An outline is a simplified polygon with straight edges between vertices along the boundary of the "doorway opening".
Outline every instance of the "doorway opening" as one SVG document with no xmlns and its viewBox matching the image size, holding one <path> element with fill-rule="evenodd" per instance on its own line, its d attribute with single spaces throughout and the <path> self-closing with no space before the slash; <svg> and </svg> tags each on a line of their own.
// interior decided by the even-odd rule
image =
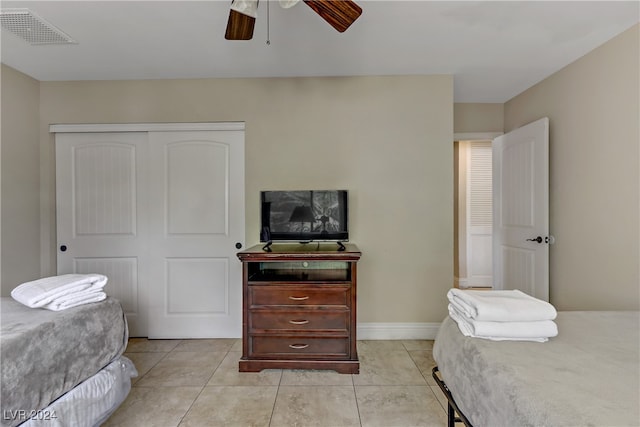
<svg viewBox="0 0 640 427">
<path fill-rule="evenodd" d="M 548 302 L 549 296 L 549 245 L 555 240 L 549 233 L 549 175 L 548 171 L 549 153 L 549 119 L 545 117 L 506 133 L 455 133 L 453 139 L 458 142 L 455 151 L 455 192 L 456 200 L 455 213 L 454 286 L 499 289 L 516 289 Z M 470 200 L 471 187 L 466 185 L 463 199 L 461 182 L 476 182 L 472 179 L 462 180 L 459 175 L 466 170 L 468 176 L 472 167 L 460 167 L 459 163 L 463 153 L 461 141 L 472 141 L 471 146 L 480 141 L 491 141 L 491 180 L 492 196 L 491 221 L 477 219 Z M 491 223 L 491 244 L 475 238 L 473 227 L 482 228 Z M 461 225 L 466 226 L 467 230 L 460 232 Z M 470 222 L 473 217 L 479 222 Z M 461 209 L 466 209 L 463 217 Z M 485 261 L 488 256 L 491 263 Z M 474 270 L 479 265 L 484 266 Z"/>
<path fill-rule="evenodd" d="M 454 287 L 461 288 L 472 288 L 491 289 L 493 285 L 492 244 L 493 201 L 492 192 L 492 139 L 467 139 L 454 141 Z"/>
</svg>

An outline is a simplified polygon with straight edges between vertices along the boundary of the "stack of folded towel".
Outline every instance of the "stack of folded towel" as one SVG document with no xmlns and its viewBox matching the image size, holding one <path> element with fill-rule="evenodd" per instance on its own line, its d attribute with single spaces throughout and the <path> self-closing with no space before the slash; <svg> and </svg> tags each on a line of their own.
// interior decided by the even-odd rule
<svg viewBox="0 0 640 427">
<path fill-rule="evenodd" d="M 449 302 L 448 308 L 450 317 L 457 323 L 460 330 L 466 336 L 481 338 L 499 341 L 508 340 L 545 342 L 558 334 L 557 324 L 553 321 L 557 315 L 556 309 L 549 303 L 535 298 L 517 290 L 474 291 L 453 288 L 448 291 L 447 295 Z"/>
<path fill-rule="evenodd" d="M 104 300 L 106 296 L 103 289 L 107 282 L 107 276 L 96 274 L 69 274 L 44 278 L 21 284 L 11 292 L 11 296 L 17 301 L 31 308 L 43 308 L 55 311 L 59 311 L 80 305 Z"/>
</svg>

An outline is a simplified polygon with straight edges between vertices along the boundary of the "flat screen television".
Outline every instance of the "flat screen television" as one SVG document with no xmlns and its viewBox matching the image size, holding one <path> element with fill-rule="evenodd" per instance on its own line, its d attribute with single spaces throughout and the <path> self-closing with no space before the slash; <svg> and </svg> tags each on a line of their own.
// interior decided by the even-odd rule
<svg viewBox="0 0 640 427">
<path fill-rule="evenodd" d="M 349 240 L 348 223 L 348 192 L 344 190 L 306 190 L 302 191 L 261 191 L 261 242 L 277 242 L 344 241 Z"/>
</svg>

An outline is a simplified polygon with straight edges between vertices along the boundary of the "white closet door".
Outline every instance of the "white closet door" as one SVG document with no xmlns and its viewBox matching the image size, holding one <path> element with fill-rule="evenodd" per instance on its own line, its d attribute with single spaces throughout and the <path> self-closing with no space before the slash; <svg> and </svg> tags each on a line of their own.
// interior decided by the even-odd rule
<svg viewBox="0 0 640 427">
<path fill-rule="evenodd" d="M 106 292 L 121 301 L 127 315 L 131 336 L 147 336 L 151 338 L 189 338 L 240 337 L 242 324 L 241 264 L 236 257 L 238 243 L 244 246 L 244 131 L 232 126 L 235 130 L 183 130 L 184 124 L 142 124 L 137 125 L 56 125 L 51 128 L 56 134 L 56 170 L 58 258 L 58 274 L 95 272 L 109 276 Z M 193 124 L 197 128 L 218 126 L 215 124 Z M 120 127 L 135 128 L 135 132 L 117 131 Z"/>
<path fill-rule="evenodd" d="M 145 197 L 146 178 L 145 162 L 147 134 L 143 132 L 124 132 L 120 133 L 62 133 L 56 135 L 56 173 L 57 227 L 57 274 L 74 273 L 100 273 L 110 278 L 105 288 L 107 294 L 120 300 L 126 313 L 131 336 L 145 336 L 147 327 L 145 266 L 148 235 L 145 219 L 147 215 Z"/>
<path fill-rule="evenodd" d="M 242 321 L 242 291 L 241 264 L 236 256 L 236 243 L 244 244 L 244 133 L 235 131 L 208 131 L 176 132 L 149 132 L 149 228 L 150 234 L 149 249 L 150 255 L 149 278 L 152 291 L 149 295 L 149 338 L 179 338 L 240 337 Z"/>
</svg>

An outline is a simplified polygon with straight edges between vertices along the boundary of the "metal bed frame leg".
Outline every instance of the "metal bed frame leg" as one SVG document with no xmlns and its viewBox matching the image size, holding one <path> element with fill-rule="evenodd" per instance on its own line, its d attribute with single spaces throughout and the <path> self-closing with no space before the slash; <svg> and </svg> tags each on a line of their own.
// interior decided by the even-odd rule
<svg viewBox="0 0 640 427">
<path fill-rule="evenodd" d="M 455 411 L 450 402 L 447 402 L 447 414 L 448 418 L 447 423 L 448 427 L 455 427 L 456 420 Z"/>
<path fill-rule="evenodd" d="M 440 376 L 438 367 L 437 366 L 432 369 L 432 376 L 438 385 L 445 395 L 447 399 L 447 423 L 448 427 L 455 427 L 455 423 L 461 422 L 467 427 L 473 427 L 466 417 L 459 409 L 449 389 Z"/>
</svg>

